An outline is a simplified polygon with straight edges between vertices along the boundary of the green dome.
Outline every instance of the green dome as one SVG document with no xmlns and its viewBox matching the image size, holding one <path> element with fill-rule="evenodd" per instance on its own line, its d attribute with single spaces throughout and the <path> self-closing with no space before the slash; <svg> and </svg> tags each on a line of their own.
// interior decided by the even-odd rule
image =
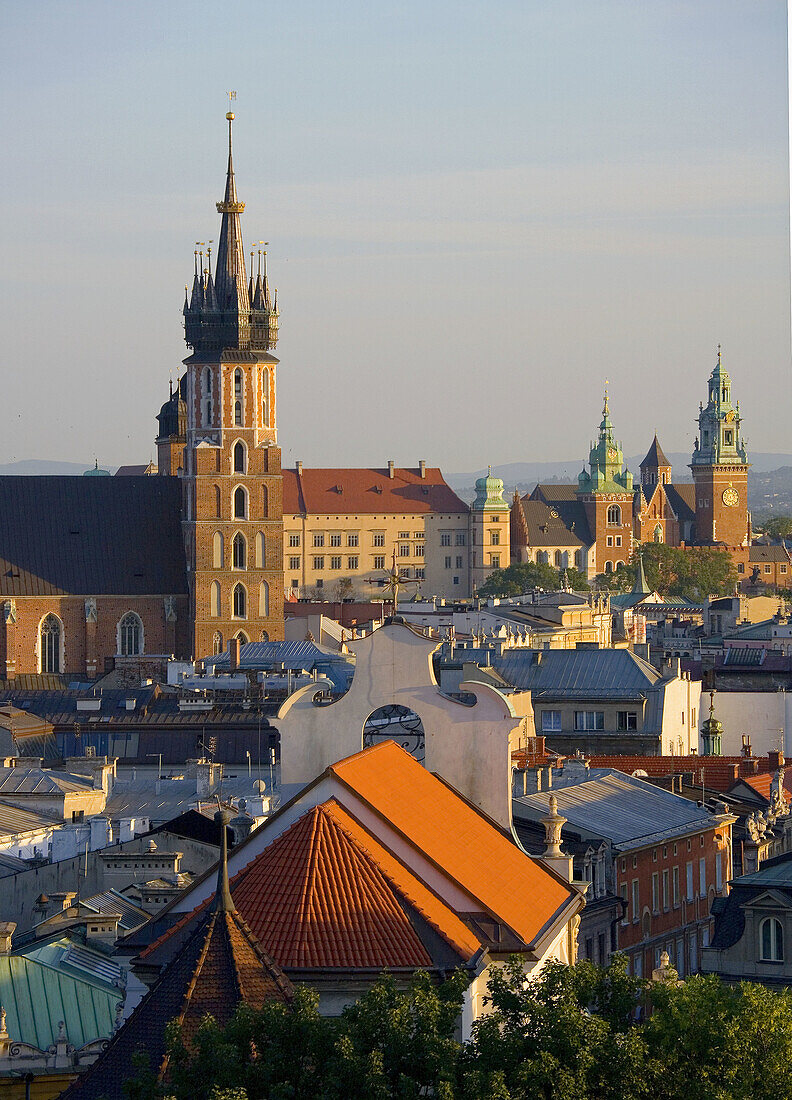
<svg viewBox="0 0 792 1100">
<path fill-rule="evenodd" d="M 508 512 L 510 508 L 509 504 L 503 500 L 504 483 L 501 479 L 492 476 L 491 467 L 488 467 L 488 476 L 477 479 L 475 483 L 476 497 L 472 507 L 474 511 L 503 511 Z"/>
</svg>

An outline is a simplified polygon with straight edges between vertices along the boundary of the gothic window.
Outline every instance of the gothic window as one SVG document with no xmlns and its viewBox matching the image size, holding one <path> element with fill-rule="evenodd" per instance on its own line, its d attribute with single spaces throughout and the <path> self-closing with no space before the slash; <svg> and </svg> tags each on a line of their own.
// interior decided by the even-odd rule
<svg viewBox="0 0 792 1100">
<path fill-rule="evenodd" d="M 62 625 L 59 619 L 53 614 L 48 614 L 43 620 L 40 627 L 40 668 L 42 673 L 62 673 L 61 653 L 62 631 Z"/>
<path fill-rule="evenodd" d="M 266 581 L 262 581 L 259 587 L 259 616 L 265 618 L 269 616 L 269 586 Z"/>
<path fill-rule="evenodd" d="M 607 512 L 607 524 L 610 526 L 620 526 L 622 521 L 621 518 L 621 509 L 619 505 L 609 505 Z"/>
<path fill-rule="evenodd" d="M 266 486 L 262 486 L 261 494 L 262 502 L 262 517 L 267 519 L 269 510 L 268 505 L 268 490 Z"/>
<path fill-rule="evenodd" d="M 261 415 L 261 422 L 264 427 L 270 427 L 269 398 L 269 383 L 270 377 L 269 372 L 265 370 L 261 375 L 261 402 L 262 406 Z"/>
<path fill-rule="evenodd" d="M 210 615 L 215 618 L 220 617 L 221 589 L 218 581 L 213 581 L 210 586 Z"/>
<path fill-rule="evenodd" d="M 760 960 L 772 962 L 782 962 L 784 958 L 783 937 L 783 928 L 781 922 L 776 917 L 767 917 L 761 922 L 759 933 Z"/>
<path fill-rule="evenodd" d="M 213 634 L 213 655 L 220 655 L 223 651 L 223 643 L 222 634 L 218 631 Z"/>
<path fill-rule="evenodd" d="M 269 636 L 267 630 L 262 630 L 260 633 L 260 641 L 265 642 L 269 642 Z"/>
<path fill-rule="evenodd" d="M 140 655 L 143 651 L 143 627 L 142 622 L 138 615 L 132 611 L 123 616 L 118 625 L 117 652 L 125 656 Z"/>
<path fill-rule="evenodd" d="M 222 569 L 224 556 L 223 535 L 218 531 L 213 534 L 213 569 Z"/>
<path fill-rule="evenodd" d="M 663 540 L 663 530 L 662 526 L 659 522 L 655 528 L 653 534 L 653 538 L 655 543 L 661 543 Z"/>
<path fill-rule="evenodd" d="M 247 616 L 247 592 L 245 588 L 241 583 L 234 586 L 232 599 L 233 603 L 233 617 L 245 619 Z"/>
<path fill-rule="evenodd" d="M 263 532 L 256 533 L 255 548 L 255 552 L 256 568 L 261 569 L 265 568 L 266 560 L 266 549 L 265 536 Z"/>
<path fill-rule="evenodd" d="M 246 473 L 246 456 L 244 443 L 241 441 L 237 441 L 234 446 L 233 453 L 233 468 L 235 473 Z"/>
<path fill-rule="evenodd" d="M 364 725 L 363 732 L 363 748 L 369 747 L 385 740 L 393 740 L 409 753 L 422 765 L 425 760 L 425 737 L 423 725 L 418 715 L 407 707 L 397 704 L 390 704 L 377 709 L 370 714 Z"/>
<path fill-rule="evenodd" d="M 213 417 L 212 378 L 212 374 L 211 369 L 207 366 L 204 371 L 203 377 L 202 398 L 202 424 L 205 428 L 211 426 Z"/>
<path fill-rule="evenodd" d="M 562 555 L 560 550 L 556 550 L 554 553 L 554 563 L 556 567 L 561 567 L 562 559 Z"/>
<path fill-rule="evenodd" d="M 604 570 L 606 574 L 613 572 L 613 565 L 612 561 L 606 561 L 605 564 L 605 570 Z"/>
<path fill-rule="evenodd" d="M 215 492 L 215 506 L 216 518 L 221 518 L 221 491 L 219 486 L 215 484 L 214 488 Z"/>
<path fill-rule="evenodd" d="M 234 537 L 232 545 L 232 567 L 235 569 L 246 569 L 247 547 L 245 536 L 238 532 Z"/>
<path fill-rule="evenodd" d="M 239 427 L 243 426 L 243 406 L 244 402 L 243 381 L 243 375 L 241 369 L 236 369 L 234 373 L 234 422 L 235 426 Z"/>
<path fill-rule="evenodd" d="M 234 519 L 247 519 L 247 495 L 244 487 L 238 486 L 234 492 Z"/>
<path fill-rule="evenodd" d="M 240 645 L 245 645 L 249 643 L 249 639 L 244 631 L 239 631 L 236 636 L 236 639 L 239 641 Z"/>
</svg>

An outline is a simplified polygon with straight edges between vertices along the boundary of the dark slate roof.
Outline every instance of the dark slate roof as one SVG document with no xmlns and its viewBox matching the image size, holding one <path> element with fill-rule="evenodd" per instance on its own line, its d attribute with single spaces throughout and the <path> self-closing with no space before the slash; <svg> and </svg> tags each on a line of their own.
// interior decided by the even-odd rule
<svg viewBox="0 0 792 1100">
<path fill-rule="evenodd" d="M 640 464 L 639 468 L 670 467 L 671 464 L 663 452 L 656 434 L 655 433 L 653 441 L 645 457 Z"/>
<path fill-rule="evenodd" d="M 775 562 L 790 563 L 790 555 L 784 546 L 780 544 L 769 545 L 756 543 L 751 546 L 749 553 L 749 560 L 752 564 L 762 562 Z"/>
<path fill-rule="evenodd" d="M 691 483 L 678 483 L 674 484 L 670 483 L 664 486 L 667 498 L 679 522 L 695 521 L 695 486 Z"/>
<path fill-rule="evenodd" d="M 125 595 L 180 594 L 187 592 L 184 552 L 181 529 L 181 485 L 176 478 L 152 477 L 91 478 L 78 476 L 0 476 L 0 597 L 67 595 Z"/>
<path fill-rule="evenodd" d="M 519 690 L 531 690 L 534 696 L 582 698 L 632 698 L 651 689 L 662 677 L 653 666 L 628 650 L 600 649 L 588 649 L 572 650 L 511 650 L 493 660 L 493 664 L 506 681 Z"/>
<path fill-rule="evenodd" d="M 557 509 L 553 508 L 541 501 L 528 499 L 520 502 L 526 522 L 528 546 L 548 546 L 552 547 L 567 546 L 577 548 L 583 545 L 582 540 L 566 526 Z"/>
<path fill-rule="evenodd" d="M 729 949 L 741 939 L 745 929 L 745 905 L 768 890 L 787 895 L 792 909 L 792 853 L 785 853 L 764 862 L 757 872 L 741 876 L 733 881 L 728 897 L 714 899 L 712 910 L 715 921 L 711 947 L 721 950 Z"/>
<path fill-rule="evenodd" d="M 577 499 L 577 484 L 547 483 L 537 485 L 531 495 L 522 499 L 525 500 L 541 501 L 557 512 L 562 522 L 574 535 L 578 536 L 584 545 L 589 546 L 594 542 L 589 526 L 588 519 L 584 505 Z"/>
</svg>

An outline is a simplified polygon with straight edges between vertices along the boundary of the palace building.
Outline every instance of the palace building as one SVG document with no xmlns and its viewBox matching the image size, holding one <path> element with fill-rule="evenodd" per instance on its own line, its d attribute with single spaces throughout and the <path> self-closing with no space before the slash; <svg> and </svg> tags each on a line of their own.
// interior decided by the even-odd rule
<svg viewBox="0 0 792 1100">
<path fill-rule="evenodd" d="M 747 506 L 747 473 L 749 466 L 742 437 L 739 403 L 732 404 L 730 376 L 723 368 L 720 349 L 708 385 L 708 403 L 699 407 L 699 431 L 690 463 L 694 482 L 672 482 L 672 469 L 656 435 L 640 467 L 640 481 L 634 485 L 632 473 L 624 467 L 623 449 L 615 437 L 606 393 L 597 442 L 591 446 L 588 469 L 582 469 L 576 484 L 541 483 L 521 500 L 516 494 L 512 510 L 512 561 L 537 561 L 561 568 L 576 567 L 589 577 L 610 572 L 629 561 L 634 545 L 647 542 L 661 542 L 673 546 L 709 546 L 729 550 L 741 575 L 745 573 L 751 546 L 750 517 Z"/>
<path fill-rule="evenodd" d="M 245 206 L 237 197 L 231 138 L 233 114 L 229 113 L 226 188 L 217 208 L 221 221 L 215 268 L 211 265 L 211 250 L 196 253 L 193 286 L 184 303 L 185 339 L 191 350 L 183 376 L 160 411 L 157 440 L 159 476 L 2 477 L 0 485 L 0 678 L 11 679 L 31 674 L 59 674 L 80 679 L 94 679 L 115 663 L 132 663 L 141 675 L 151 675 L 168 655 L 199 657 L 222 650 L 233 636 L 243 641 L 283 639 L 282 479 L 276 425 L 277 299 L 271 295 L 260 252 L 256 275 L 246 273 L 240 218 Z"/>
</svg>

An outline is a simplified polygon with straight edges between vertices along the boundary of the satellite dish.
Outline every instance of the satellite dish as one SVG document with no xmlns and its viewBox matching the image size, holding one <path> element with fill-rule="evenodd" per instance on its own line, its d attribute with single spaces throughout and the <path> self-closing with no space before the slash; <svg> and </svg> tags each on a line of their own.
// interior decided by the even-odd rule
<svg viewBox="0 0 792 1100">
<path fill-rule="evenodd" d="M 643 769 L 636 769 L 631 773 L 632 777 L 643 778 L 649 778 L 647 771 Z"/>
</svg>

